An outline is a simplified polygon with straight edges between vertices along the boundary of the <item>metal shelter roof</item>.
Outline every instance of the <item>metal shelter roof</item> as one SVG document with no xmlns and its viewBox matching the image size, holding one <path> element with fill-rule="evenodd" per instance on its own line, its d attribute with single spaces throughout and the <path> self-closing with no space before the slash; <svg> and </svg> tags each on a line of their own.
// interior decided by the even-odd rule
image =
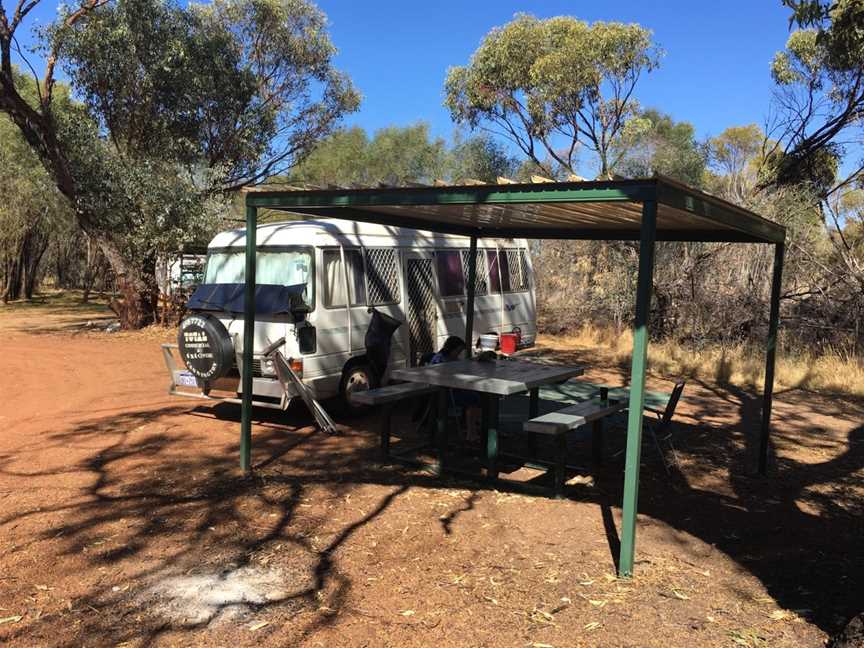
<svg viewBox="0 0 864 648">
<path fill-rule="evenodd" d="M 644 202 L 657 202 L 656 240 L 782 243 L 785 239 L 785 228 L 733 204 L 662 176 L 649 179 L 518 184 L 496 184 L 420 187 L 294 190 L 270 190 L 263 188 L 249 191 L 246 196 L 246 206 L 281 210 L 306 215 L 341 218 L 471 236 L 609 240 L 639 240 Z"/>
</svg>

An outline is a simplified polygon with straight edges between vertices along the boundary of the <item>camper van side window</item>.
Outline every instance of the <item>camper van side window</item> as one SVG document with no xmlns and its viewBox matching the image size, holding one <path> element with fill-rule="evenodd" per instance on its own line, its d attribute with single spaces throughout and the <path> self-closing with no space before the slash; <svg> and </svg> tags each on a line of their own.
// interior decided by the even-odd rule
<svg viewBox="0 0 864 648">
<path fill-rule="evenodd" d="M 346 249 L 344 252 L 347 265 L 348 273 L 349 290 L 350 302 L 352 306 L 364 305 L 367 303 L 366 292 L 366 285 L 363 267 L 363 261 L 361 251 L 356 249 Z"/>
<path fill-rule="evenodd" d="M 437 268 L 440 293 L 442 297 L 461 296 L 464 294 L 465 282 L 463 274 L 461 257 L 459 251 L 449 251 L 436 251 L 436 264 Z"/>
<path fill-rule="evenodd" d="M 507 266 L 509 270 L 510 291 L 515 292 L 523 292 L 528 290 L 528 284 L 527 261 L 523 250 L 513 249 L 506 250 Z"/>
<path fill-rule="evenodd" d="M 487 259 L 489 271 L 489 288 L 491 293 L 499 293 L 502 289 L 506 292 L 511 291 L 510 272 L 507 254 L 502 250 L 500 254 L 497 250 L 487 250 Z"/>
<path fill-rule="evenodd" d="M 345 287 L 344 274 L 342 271 L 342 267 L 340 251 L 338 250 L 323 250 L 323 257 L 324 281 L 324 306 L 329 308 L 345 306 L 346 302 L 345 297 Z"/>
<path fill-rule="evenodd" d="M 522 290 L 527 291 L 530 289 L 530 276 L 527 251 L 524 249 L 519 249 L 519 259 L 520 269 L 522 274 L 523 286 Z"/>
<path fill-rule="evenodd" d="M 476 259 L 475 296 L 484 296 L 488 294 L 488 286 L 489 280 L 485 255 L 483 250 L 478 250 Z M 469 265 L 470 263 L 470 254 L 469 250 L 461 250 L 463 270 L 466 286 L 470 275 Z"/>
<path fill-rule="evenodd" d="M 399 278 L 399 256 L 397 250 L 392 248 L 365 248 L 365 257 L 366 285 L 368 293 L 368 301 L 371 306 L 397 303 L 401 300 Z"/>
<path fill-rule="evenodd" d="M 328 308 L 342 307 L 346 306 L 345 291 L 345 284 L 340 251 L 331 249 L 323 251 L 324 283 L 324 305 Z M 363 262 L 360 250 L 354 249 L 345 249 L 344 254 L 347 266 L 349 298 L 351 306 L 366 305 L 366 287 L 363 269 Z"/>
</svg>

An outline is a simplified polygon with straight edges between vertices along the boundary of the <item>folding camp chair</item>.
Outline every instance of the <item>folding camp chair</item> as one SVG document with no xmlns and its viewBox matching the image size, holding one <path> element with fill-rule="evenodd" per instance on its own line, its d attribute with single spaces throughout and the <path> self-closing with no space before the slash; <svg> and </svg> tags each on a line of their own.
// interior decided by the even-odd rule
<svg viewBox="0 0 864 648">
<path fill-rule="evenodd" d="M 645 410 L 652 413 L 658 418 L 644 421 L 644 427 L 647 428 L 659 453 L 667 474 L 671 474 L 669 469 L 670 463 L 667 459 L 667 453 L 663 445 L 665 443 L 672 458 L 672 462 L 676 467 L 680 466 L 674 445 L 671 425 L 674 414 L 686 383 L 683 379 L 675 384 L 665 408 L 661 410 L 646 406 Z"/>
<path fill-rule="evenodd" d="M 686 384 L 685 379 L 676 382 L 664 409 L 645 407 L 645 412 L 649 412 L 657 418 L 643 417 L 643 430 L 647 430 L 660 457 L 667 475 L 671 475 L 670 465 L 680 466 L 673 441 L 672 428 L 672 421 L 676 408 Z M 614 418 L 613 427 L 622 428 L 626 431 L 627 425 L 626 413 Z M 616 456 L 624 453 L 624 448 L 616 453 Z M 667 459 L 667 451 L 672 460 Z"/>
</svg>

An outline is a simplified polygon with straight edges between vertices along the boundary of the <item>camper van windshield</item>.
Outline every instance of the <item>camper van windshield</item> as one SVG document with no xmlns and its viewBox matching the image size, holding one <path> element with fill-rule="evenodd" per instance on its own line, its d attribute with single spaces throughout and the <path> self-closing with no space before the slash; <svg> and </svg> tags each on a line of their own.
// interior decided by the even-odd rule
<svg viewBox="0 0 864 648">
<path fill-rule="evenodd" d="M 256 256 L 256 284 L 289 286 L 294 285 L 306 285 L 304 299 L 309 304 L 313 303 L 313 285 L 309 280 L 312 274 L 312 251 L 304 249 L 269 251 L 259 249 Z M 245 253 L 242 249 L 237 251 L 231 250 L 211 251 L 207 259 L 205 284 L 237 284 L 245 282 Z"/>
</svg>

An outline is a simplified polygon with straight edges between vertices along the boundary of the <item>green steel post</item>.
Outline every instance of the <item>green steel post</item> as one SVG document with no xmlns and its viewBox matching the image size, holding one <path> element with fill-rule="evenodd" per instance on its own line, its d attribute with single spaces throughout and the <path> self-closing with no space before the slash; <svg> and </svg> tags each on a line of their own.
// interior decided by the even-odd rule
<svg viewBox="0 0 864 648">
<path fill-rule="evenodd" d="M 472 354 L 475 294 L 477 245 L 477 236 L 471 236 L 470 240 L 468 270 L 468 275 L 467 279 L 468 283 L 466 313 L 466 357 L 470 358 Z"/>
<path fill-rule="evenodd" d="M 648 321 L 652 288 L 656 230 L 657 202 L 647 200 L 643 205 L 640 238 L 639 265 L 636 301 L 636 307 L 629 402 L 622 523 L 619 565 L 619 576 L 630 577 L 633 573 L 641 449 L 641 440 L 645 390 L 648 337 Z"/>
<path fill-rule="evenodd" d="M 253 387 L 253 363 L 255 316 L 256 254 L 257 208 L 247 206 L 246 211 L 245 285 L 244 298 L 244 331 L 243 340 L 241 429 L 240 448 L 240 464 L 243 471 L 248 473 L 251 469 L 251 426 Z"/>
<path fill-rule="evenodd" d="M 775 251 L 772 282 L 766 359 L 765 378 L 758 463 L 758 471 L 760 475 L 766 475 L 769 445 L 770 426 L 773 392 L 775 363 L 779 316 L 780 295 L 785 247 L 783 243 L 777 243 L 775 247 Z"/>
</svg>

